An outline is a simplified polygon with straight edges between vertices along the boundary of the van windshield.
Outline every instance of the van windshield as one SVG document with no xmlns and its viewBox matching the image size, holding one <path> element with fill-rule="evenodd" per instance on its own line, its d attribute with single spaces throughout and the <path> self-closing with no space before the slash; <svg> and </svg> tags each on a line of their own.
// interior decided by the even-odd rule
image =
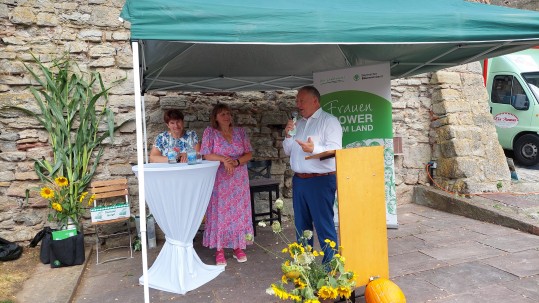
<svg viewBox="0 0 539 303">
<path fill-rule="evenodd" d="M 536 101 L 539 101 L 539 72 L 534 72 L 532 73 L 522 73 L 522 77 L 524 78 L 531 90 L 534 96 Z"/>
</svg>

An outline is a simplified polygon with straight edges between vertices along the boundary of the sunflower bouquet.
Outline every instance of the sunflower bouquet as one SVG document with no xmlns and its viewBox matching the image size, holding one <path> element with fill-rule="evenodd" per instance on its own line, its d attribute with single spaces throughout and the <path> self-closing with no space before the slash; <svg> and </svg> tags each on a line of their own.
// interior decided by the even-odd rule
<svg viewBox="0 0 539 303">
<path fill-rule="evenodd" d="M 287 245 L 278 257 L 284 261 L 281 264 L 282 277 L 279 282 L 271 284 L 265 292 L 282 300 L 289 300 L 297 302 L 312 303 L 318 303 L 325 300 L 333 300 L 339 298 L 348 300 L 350 297 L 356 285 L 355 276 L 352 271 L 346 271 L 344 267 L 345 263 L 345 259 L 339 252 L 343 249 L 337 246 L 335 242 L 328 239 L 325 240 L 325 246 L 320 252 L 307 243 L 313 237 L 313 232 L 307 229 L 301 233 L 298 241 L 294 242 L 289 241 L 284 234 L 281 226 L 278 221 L 274 221 L 271 225 L 273 232 L 279 236 Z M 321 260 L 324 255 L 324 248 L 330 248 L 333 254 L 332 258 L 324 264 Z M 258 224 L 263 227 L 267 225 L 264 221 Z"/>
<path fill-rule="evenodd" d="M 88 192 L 83 192 L 79 194 L 74 190 L 77 186 L 69 186 L 71 185 L 67 178 L 60 176 L 53 179 L 45 179 L 49 182 L 40 189 L 40 195 L 44 198 L 48 200 L 51 211 L 48 216 L 48 221 L 56 221 L 62 226 L 67 226 L 70 221 L 79 227 L 79 220 L 85 210 L 85 205 L 91 205 L 96 195 L 88 195 Z"/>
</svg>

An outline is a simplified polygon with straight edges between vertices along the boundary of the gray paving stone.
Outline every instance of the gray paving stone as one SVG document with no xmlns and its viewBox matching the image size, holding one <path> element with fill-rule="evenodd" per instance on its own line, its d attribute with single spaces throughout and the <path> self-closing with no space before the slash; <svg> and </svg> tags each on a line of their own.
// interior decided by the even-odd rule
<svg viewBox="0 0 539 303">
<path fill-rule="evenodd" d="M 443 299 L 431 301 L 437 303 L 467 303 L 490 302 L 494 303 L 501 302 L 528 303 L 537 302 L 524 297 L 501 285 L 489 285 L 489 286 L 471 291 L 469 292 L 451 296 Z"/>
<path fill-rule="evenodd" d="M 471 230 L 485 235 L 492 236 L 500 236 L 507 235 L 518 232 L 520 231 L 514 229 L 489 223 L 479 222 L 481 221 L 476 221 L 472 223 L 463 227 L 463 228 Z"/>
<path fill-rule="evenodd" d="M 400 208 L 397 213 L 397 220 L 399 225 L 406 224 L 422 223 L 421 222 L 421 221 L 426 219 L 426 217 L 418 215 L 412 212 L 404 212 L 404 214 Z"/>
<path fill-rule="evenodd" d="M 410 303 L 470 302 L 477 303 L 524 303 L 539 302 L 539 275 L 537 271 L 539 251 L 534 241 L 535 237 L 507 228 L 457 216 L 414 204 L 399 206 L 398 215 L 402 216 L 398 229 L 388 229 L 389 265 L 391 279 L 400 286 Z M 257 303 L 282 302 L 264 293 L 267 287 L 281 278 L 280 261 L 260 247 L 253 245 L 246 250 L 249 262 L 241 264 L 232 259 L 230 250 L 226 251 L 229 264 L 224 272 L 215 279 L 197 289 L 182 295 L 150 289 L 150 302 L 214 303 L 241 302 Z M 87 266 L 73 300 L 74 303 L 115 302 L 142 302 L 144 296 L 143 287 L 137 283 L 142 271 L 141 253 L 137 252 L 132 260 L 121 260 L 97 267 L 95 263 L 95 254 Z M 259 228 L 256 242 L 279 255 L 284 245 L 269 229 Z M 214 264 L 213 251 L 200 246 L 201 237 L 197 235 L 194 246 L 200 258 L 207 264 Z M 158 243 L 158 249 L 149 250 L 148 262 L 150 266 L 160 250 L 162 243 Z M 530 246 L 526 251 L 516 251 L 513 245 L 519 245 L 519 250 Z M 358 298 L 355 302 L 364 303 L 364 298 Z M 293 228 L 288 234 L 293 241 Z M 520 279 L 517 275 L 530 275 Z"/>
<path fill-rule="evenodd" d="M 434 231 L 438 230 L 434 228 L 420 223 L 416 223 L 418 224 L 405 224 L 399 225 L 398 229 L 388 229 L 387 231 L 387 235 L 388 239 L 393 239 L 395 238 L 407 236 L 420 234 L 433 231 Z"/>
<path fill-rule="evenodd" d="M 445 247 L 421 249 L 421 252 L 438 260 L 453 264 L 482 259 L 498 256 L 504 253 L 503 251 L 487 246 L 477 242 L 463 242 L 457 243 Z"/>
<path fill-rule="evenodd" d="M 507 283 L 505 286 L 510 289 L 517 293 L 521 294 L 526 297 L 539 303 L 539 276 L 537 275 L 535 276 L 527 277 Z"/>
<path fill-rule="evenodd" d="M 421 234 L 415 236 L 427 242 L 427 244 L 437 246 L 448 246 L 464 241 L 476 241 L 488 237 L 483 234 L 477 232 L 462 228 L 456 228 L 446 229 L 437 231 L 429 232 Z"/>
<path fill-rule="evenodd" d="M 447 263 L 437 260 L 420 252 L 410 252 L 412 253 L 407 253 L 393 256 L 389 257 L 389 263 L 390 277 L 399 276 L 432 269 L 447 265 Z"/>
<path fill-rule="evenodd" d="M 421 278 L 421 273 L 417 274 L 413 274 L 394 278 L 391 280 L 398 285 L 406 296 L 407 302 L 429 302 L 441 298 L 447 297 L 449 294 L 445 291 L 435 286 Z"/>
<path fill-rule="evenodd" d="M 539 236 L 534 235 L 521 232 L 506 235 L 487 238 L 480 240 L 480 242 L 493 247 L 503 250 L 507 252 L 515 252 L 522 251 L 530 249 L 535 249 L 539 248 Z"/>
<path fill-rule="evenodd" d="M 390 256 L 411 252 L 417 251 L 423 249 L 427 247 L 425 241 L 416 237 L 412 235 L 396 238 L 391 241 L 389 241 L 388 246 L 389 257 Z"/>
<path fill-rule="evenodd" d="M 539 250 L 530 250 L 514 253 L 501 256 L 484 260 L 483 262 L 492 266 L 513 274 L 519 277 L 527 277 L 534 276 L 539 274 Z"/>
<path fill-rule="evenodd" d="M 446 229 L 453 229 L 467 226 L 474 223 L 475 220 L 464 217 L 456 215 L 451 215 L 446 217 L 436 218 L 430 218 L 423 221 L 421 223 L 439 230 Z"/>
<path fill-rule="evenodd" d="M 488 285 L 512 281 L 518 279 L 516 276 L 491 266 L 477 261 L 472 262 L 463 263 L 450 266 L 446 266 L 435 269 L 428 272 L 422 273 L 421 278 L 430 282 L 434 285 L 452 294 L 456 294 L 470 292 L 480 287 L 484 287 Z"/>
</svg>

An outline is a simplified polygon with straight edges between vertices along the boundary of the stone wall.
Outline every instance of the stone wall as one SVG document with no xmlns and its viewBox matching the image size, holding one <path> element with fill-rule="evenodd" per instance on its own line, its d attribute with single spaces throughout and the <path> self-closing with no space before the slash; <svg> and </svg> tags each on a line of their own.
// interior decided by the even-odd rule
<svg viewBox="0 0 539 303">
<path fill-rule="evenodd" d="M 428 183 L 425 166 L 431 160 L 437 160 L 442 167 L 437 173 L 440 183 L 447 187 L 455 186 L 469 190 L 491 189 L 504 172 L 496 171 L 494 180 L 489 179 L 492 167 L 503 160 L 488 162 L 490 157 L 504 159 L 492 136 L 492 124 L 483 110 L 478 113 L 475 108 L 486 108 L 486 93 L 478 81 L 480 71 L 477 64 L 444 73 L 422 75 L 392 81 L 394 135 L 403 137 L 404 153 L 395 157 L 395 164 L 398 204 L 410 203 L 413 186 Z M 42 0 L 0 0 L 0 105 L 21 105 L 33 110 L 38 110 L 28 88 L 32 82 L 22 63 L 32 66 L 32 53 L 45 62 L 68 51 L 82 69 L 99 71 L 108 85 L 113 85 L 109 102 L 116 115 L 117 123 L 134 118 L 134 107 L 132 61 L 129 39 L 129 25 L 117 20 L 124 0 L 74 0 L 61 2 Z M 252 92 L 213 94 L 166 92 L 155 92 L 145 96 L 146 116 L 148 124 L 148 143 L 150 148 L 156 134 L 167 128 L 162 120 L 163 109 L 178 108 L 184 112 L 186 127 L 196 130 L 200 137 L 209 122 L 209 113 L 214 103 L 223 102 L 232 106 L 236 124 L 248 129 L 253 147 L 255 159 L 271 159 L 273 163 L 272 174 L 281 181 L 282 194 L 288 202 L 291 196 L 291 175 L 288 160 L 281 149 L 282 129 L 288 115 L 294 107 L 295 92 L 288 91 Z M 30 118 L 13 111 L 1 111 L 0 116 L 0 236 L 16 241 L 28 241 L 46 224 L 47 210 L 36 191 L 30 191 L 29 203 L 25 202 L 26 190 L 39 186 L 33 167 L 33 159 L 49 155 L 47 134 Z M 119 130 L 113 145 L 107 148 L 95 178 L 125 177 L 129 179 L 134 212 L 138 212 L 138 186 L 130 167 L 136 163 L 135 127 L 132 121 Z M 477 105 L 467 107 L 467 115 L 452 115 L 449 106 L 462 104 L 469 101 Z M 479 166 L 470 171 L 463 168 L 454 173 L 450 168 L 456 165 L 462 167 L 472 160 Z M 469 126 L 476 135 L 472 137 L 465 134 Z M 460 95 L 460 101 L 452 101 L 454 94 Z M 487 153 L 487 158 L 478 154 L 481 150 Z M 436 105 L 430 104 L 433 93 Z M 458 72 L 466 73 L 459 78 Z"/>
</svg>

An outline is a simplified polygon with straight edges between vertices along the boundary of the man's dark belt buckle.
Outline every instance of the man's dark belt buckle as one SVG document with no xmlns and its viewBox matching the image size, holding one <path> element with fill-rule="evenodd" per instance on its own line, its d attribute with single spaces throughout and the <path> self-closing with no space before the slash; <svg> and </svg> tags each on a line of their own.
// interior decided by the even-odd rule
<svg viewBox="0 0 539 303">
<path fill-rule="evenodd" d="M 303 179 L 311 178 L 316 177 L 323 176 L 334 175 L 335 173 L 335 171 L 331 172 L 325 173 L 295 173 L 296 176 Z"/>
</svg>

